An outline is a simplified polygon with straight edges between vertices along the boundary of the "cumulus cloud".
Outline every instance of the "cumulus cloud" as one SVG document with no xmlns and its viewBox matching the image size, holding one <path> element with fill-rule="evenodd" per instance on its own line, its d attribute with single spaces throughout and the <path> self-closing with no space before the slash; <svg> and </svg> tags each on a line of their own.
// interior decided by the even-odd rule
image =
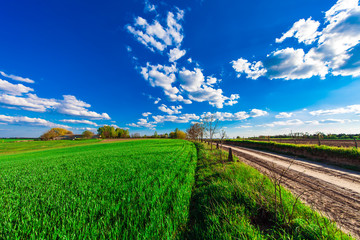
<svg viewBox="0 0 360 240">
<path fill-rule="evenodd" d="M 251 116 L 254 117 L 259 117 L 268 115 L 268 112 L 263 110 L 256 109 L 252 109 L 254 110 L 251 110 Z"/>
<path fill-rule="evenodd" d="M 274 117 L 276 118 L 289 118 L 293 116 L 293 113 L 280 112 L 279 114 Z"/>
<path fill-rule="evenodd" d="M 360 76 L 360 9 L 358 0 L 338 0 L 336 4 L 324 14 L 323 28 L 319 30 L 320 22 L 316 21 L 311 18 L 298 20 L 281 38 L 275 40 L 280 44 L 287 38 L 295 37 L 299 43 L 304 43 L 311 46 L 309 50 L 289 48 L 281 49 L 272 52 L 262 61 L 263 67 L 261 66 L 260 62 L 249 63 L 246 59 L 241 58 L 232 62 L 234 70 L 240 74 L 244 73 L 248 78 L 255 79 L 261 76 L 265 76 L 271 79 L 284 79 L 286 80 L 310 78 L 316 75 L 323 79 L 328 74 L 344 76 Z M 256 64 L 262 67 L 257 68 Z"/>
<path fill-rule="evenodd" d="M 184 14 L 184 10 L 177 9 L 176 13 L 168 12 L 165 24 L 164 22 L 162 25 L 157 19 L 150 23 L 145 19 L 141 17 L 136 17 L 133 25 L 127 25 L 126 27 L 129 33 L 131 33 L 137 40 L 148 48 L 152 51 L 159 50 L 157 51 L 163 52 L 167 47 L 172 46 L 179 47 L 183 39 L 183 33 L 182 26 L 180 22 L 183 18 Z"/>
<path fill-rule="evenodd" d="M 10 74 L 6 74 L 5 72 L 1 71 L 0 70 L 0 74 L 5 77 L 17 81 L 29 83 L 34 83 L 34 80 L 30 79 L 31 78 L 26 78 Z"/>
<path fill-rule="evenodd" d="M 158 107 L 158 109 L 169 114 L 169 115 L 176 114 L 180 114 L 181 112 L 182 107 L 181 105 L 177 106 L 172 106 L 168 107 L 164 104 L 162 104 L 162 105 Z"/>
<path fill-rule="evenodd" d="M 239 58 L 239 59 L 235 61 L 235 60 L 231 62 L 232 65 L 235 71 L 239 73 L 238 77 L 242 76 L 241 75 L 241 73 L 245 73 L 247 77 L 252 79 L 256 79 L 260 77 L 265 75 L 267 71 L 264 67 L 262 62 L 260 61 L 251 63 L 247 60 L 242 58 Z"/>
<path fill-rule="evenodd" d="M 143 127 L 153 129 L 157 126 L 156 125 L 150 122 L 149 123 L 147 119 L 140 118 L 142 119 L 139 119 L 137 123 L 133 123 L 127 124 L 127 126 L 134 127 Z"/>
<path fill-rule="evenodd" d="M 169 66 L 164 66 L 159 64 L 157 65 L 152 65 L 148 63 L 147 63 L 146 67 L 141 67 L 141 73 L 144 78 L 145 79 L 149 82 L 152 87 L 161 87 L 164 91 L 165 95 L 167 95 L 171 100 L 176 101 L 174 100 L 179 100 L 179 89 L 175 87 L 172 85 L 176 80 L 175 72 L 177 71 L 176 67 L 175 65 Z"/>
<path fill-rule="evenodd" d="M 160 87 L 164 90 L 164 94 L 168 97 L 170 101 L 176 101 L 183 102 L 186 104 L 190 104 L 194 101 L 199 102 L 209 102 L 209 104 L 218 108 L 222 108 L 224 104 L 227 105 L 232 105 L 238 102 L 234 100 L 239 98 L 239 94 L 233 94 L 229 97 L 224 96 L 222 89 L 215 89 L 210 83 L 218 82 L 218 80 L 213 77 L 207 78 L 206 82 L 201 69 L 195 67 L 193 71 L 183 68 L 179 71 L 174 64 L 170 66 L 159 65 L 152 65 L 147 63 L 146 67 L 141 67 L 141 75 L 149 82 L 152 87 Z"/>
<path fill-rule="evenodd" d="M 175 49 L 171 49 L 168 55 L 169 56 L 169 60 L 170 62 L 174 62 L 181 58 L 182 57 L 186 54 L 186 51 L 185 50 L 181 50 L 178 48 L 173 48 Z"/>
<path fill-rule="evenodd" d="M 25 97 L 21 97 L 7 94 L 0 94 L 0 103 L 19 107 L 24 110 L 36 112 L 46 112 L 47 109 L 54 109 L 58 106 L 61 104 L 56 99 L 52 99 L 40 98 L 35 94 L 29 94 Z"/>
<path fill-rule="evenodd" d="M 308 112 L 313 116 L 328 115 L 345 114 L 360 114 L 360 105 L 352 105 L 348 106 L 339 108 L 329 109 L 323 110 L 325 109 Z"/>
<path fill-rule="evenodd" d="M 267 70 L 267 76 L 271 79 L 283 79 L 287 80 L 298 79 L 305 79 L 309 78 L 313 76 L 320 76 L 321 78 L 325 78 L 325 76 L 328 72 L 328 68 L 325 63 L 317 58 L 313 52 L 305 53 L 303 49 L 286 48 L 281 50 L 275 51 L 268 55 L 267 59 L 264 61 L 264 65 Z"/>
<path fill-rule="evenodd" d="M 0 115 L 0 122 L 4 122 L 12 124 L 22 124 L 26 123 L 32 125 L 44 126 L 49 127 L 53 127 L 70 128 L 69 126 L 53 123 L 48 121 L 44 119 L 38 118 L 32 118 L 25 116 L 14 116 Z"/>
<path fill-rule="evenodd" d="M 198 102 L 202 102 L 206 101 L 210 103 L 209 104 L 218 108 L 223 108 L 223 105 L 232 105 L 238 102 L 234 100 L 239 98 L 239 94 L 233 94 L 229 97 L 224 96 L 222 89 L 216 89 L 211 85 L 219 80 L 213 77 L 208 77 L 205 83 L 205 78 L 200 68 L 194 68 L 193 72 L 184 68 L 179 71 L 179 80 L 181 88 L 187 92 L 189 99 Z"/>
<path fill-rule="evenodd" d="M 62 121 L 60 122 L 70 123 L 85 124 L 96 126 L 100 126 L 96 123 L 88 120 L 82 120 L 68 119 L 64 119 L 59 121 Z"/>
<path fill-rule="evenodd" d="M 64 100 L 52 99 L 40 98 L 35 94 L 27 94 L 27 96 L 22 96 L 22 97 L 6 94 L 0 94 L 0 103 L 19 107 L 24 110 L 36 112 L 45 112 L 48 110 L 53 110 L 63 114 L 82 117 L 88 117 L 94 119 L 110 119 L 109 115 L 105 113 L 100 114 L 95 112 L 88 109 L 91 105 L 82 101 L 71 95 L 63 95 Z"/>
<path fill-rule="evenodd" d="M 110 118 L 108 114 L 104 113 L 100 114 L 93 111 L 88 110 L 91 106 L 91 105 L 83 101 L 79 100 L 74 96 L 70 95 L 63 95 L 63 100 L 59 101 L 60 105 L 56 107 L 57 111 L 60 113 L 75 116 L 84 117 L 88 117 L 94 119 L 105 119 L 109 120 Z"/>
<path fill-rule="evenodd" d="M 153 113 L 150 112 L 146 112 L 142 113 L 142 116 L 147 117 Z"/>
<path fill-rule="evenodd" d="M 22 94 L 34 91 L 34 89 L 27 87 L 22 84 L 13 84 L 5 80 L 1 80 L 0 78 L 0 91 L 2 91 L 9 94 L 16 95 L 22 95 Z"/>
<path fill-rule="evenodd" d="M 285 33 L 284 33 L 282 37 L 278 39 L 277 37 L 276 42 L 278 43 L 282 43 L 286 38 L 290 38 L 292 37 L 297 38 L 299 43 L 304 42 L 302 43 L 308 44 L 312 44 L 320 34 L 321 33 L 317 31 L 320 25 L 321 24 L 317 21 L 312 20 L 311 17 L 306 20 L 304 19 L 300 19 L 299 21 L 295 22 L 291 29 Z"/>
</svg>

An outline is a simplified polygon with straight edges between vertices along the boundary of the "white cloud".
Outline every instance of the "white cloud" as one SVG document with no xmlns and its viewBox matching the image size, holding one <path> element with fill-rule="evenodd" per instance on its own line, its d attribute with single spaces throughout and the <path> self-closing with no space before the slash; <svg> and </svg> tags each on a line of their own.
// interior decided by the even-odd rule
<svg viewBox="0 0 360 240">
<path fill-rule="evenodd" d="M 157 98 L 154 102 L 154 104 L 158 104 L 161 100 L 161 98 Z"/>
<path fill-rule="evenodd" d="M 148 122 L 148 120 L 146 119 L 141 118 L 137 123 L 133 123 L 127 124 L 128 126 L 133 127 L 143 127 L 153 129 L 157 126 L 156 125 L 152 123 Z"/>
<path fill-rule="evenodd" d="M 233 100 L 239 99 L 239 94 L 232 94 L 230 98 L 223 95 L 222 89 L 216 89 L 211 86 L 208 82 L 212 83 L 220 81 L 213 77 L 207 78 L 207 82 L 205 82 L 205 78 L 200 68 L 196 68 L 192 71 L 183 68 L 179 73 L 179 79 L 181 88 L 187 92 L 189 99 L 198 102 L 202 102 L 206 101 L 210 103 L 209 104 L 218 108 L 223 108 L 223 105 L 232 105 L 238 102 Z"/>
<path fill-rule="evenodd" d="M 0 74 L 5 77 L 17 81 L 29 83 L 34 83 L 34 80 L 33 80 L 29 78 L 25 78 L 18 76 L 10 74 L 10 75 L 7 74 L 2 71 L 0 71 Z"/>
<path fill-rule="evenodd" d="M 216 119 L 220 121 L 228 121 L 243 120 L 249 118 L 250 116 L 247 112 L 243 111 L 239 111 L 241 112 L 232 113 L 226 112 L 214 112 L 216 113 L 206 112 L 201 115 L 201 117 L 202 119 L 212 116 Z"/>
<path fill-rule="evenodd" d="M 139 17 L 135 18 L 135 23 L 132 25 L 127 25 L 126 27 L 129 33 L 133 34 L 136 39 L 145 46 L 152 51 L 159 50 L 157 51 L 163 52 L 167 47 L 172 46 L 179 47 L 183 39 L 183 33 L 181 24 L 179 22 L 183 19 L 184 11 L 177 9 L 176 14 L 168 12 L 165 25 L 160 24 L 158 20 L 154 20 L 152 24 L 149 24 L 145 18 Z"/>
<path fill-rule="evenodd" d="M 165 95 L 169 96 L 172 99 L 176 99 L 177 95 L 179 92 L 178 88 L 177 88 L 171 85 L 176 81 L 175 71 L 176 72 L 177 70 L 175 65 L 170 66 L 164 66 L 159 64 L 157 65 L 151 65 L 147 63 L 146 67 L 141 67 L 141 73 L 145 80 L 149 81 L 149 82 L 152 87 L 161 87 L 164 91 Z"/>
<path fill-rule="evenodd" d="M 179 79 L 181 84 L 180 86 L 185 90 L 189 92 L 197 91 L 197 90 L 201 88 L 201 87 L 204 83 L 205 79 L 201 69 L 197 68 L 193 69 L 195 70 L 193 71 L 188 70 L 184 68 L 180 71 L 179 72 Z"/>
<path fill-rule="evenodd" d="M 70 95 L 63 95 L 64 100 L 59 101 L 60 105 L 56 107 L 57 111 L 60 113 L 75 116 L 84 117 L 88 117 L 94 119 L 105 119 L 109 120 L 110 118 L 108 114 L 104 113 L 100 114 L 93 111 L 88 111 L 90 110 L 86 109 L 91 107 L 91 105 L 83 101 L 79 100 L 74 96 Z"/>
<path fill-rule="evenodd" d="M 94 122 L 87 120 L 80 120 L 68 119 L 59 120 L 62 122 L 69 123 L 85 124 L 96 126 L 98 126 L 98 124 Z"/>
<path fill-rule="evenodd" d="M 148 0 L 145 0 L 145 10 L 144 8 L 145 12 L 151 12 L 156 11 L 156 9 L 155 5 L 151 4 Z"/>
<path fill-rule="evenodd" d="M 247 125 L 244 125 L 235 127 L 236 128 L 251 128 L 254 126 Z"/>
<path fill-rule="evenodd" d="M 35 94 L 28 94 L 24 97 L 15 96 L 6 94 L 0 94 L 0 103 L 19 107 L 24 110 L 36 112 L 45 112 L 48 110 L 53 110 L 63 114 L 82 117 L 88 117 L 94 119 L 110 119 L 109 115 L 105 113 L 100 114 L 95 112 L 88 109 L 91 105 L 80 100 L 76 99 L 76 97 L 71 95 L 63 95 L 63 100 L 52 99 L 40 98 Z"/>
<path fill-rule="evenodd" d="M 259 76 L 265 76 L 271 79 L 283 79 L 287 80 L 298 79 L 304 79 L 316 76 L 323 78 L 328 74 L 344 76 L 351 76 L 355 77 L 360 76 L 360 9 L 358 0 L 339 0 L 330 10 L 326 11 L 323 24 L 323 29 L 318 30 L 320 23 L 309 18 L 306 20 L 302 19 L 296 22 L 289 31 L 276 41 L 280 43 L 287 38 L 294 37 L 300 42 L 313 46 L 307 51 L 301 48 L 297 49 L 291 48 L 280 49 L 268 54 L 266 58 L 262 61 L 264 67 L 256 69 L 255 62 L 251 64 L 247 60 L 243 59 L 235 65 L 238 60 L 232 62 L 234 69 L 239 73 L 245 73 L 248 78 L 257 79 Z M 258 71 L 263 70 L 262 75 Z"/>
<path fill-rule="evenodd" d="M 293 113 L 280 112 L 279 114 L 274 117 L 276 118 L 289 118 L 293 116 Z"/>
<path fill-rule="evenodd" d="M 195 114 L 183 114 L 181 115 L 167 115 L 163 116 L 161 115 L 153 116 L 155 123 L 169 122 L 182 123 L 187 123 L 194 120 L 198 120 L 201 118 Z"/>
<path fill-rule="evenodd" d="M 325 78 L 325 76 L 328 72 L 328 68 L 325 63 L 316 58 L 312 52 L 305 54 L 303 49 L 286 48 L 273 52 L 266 57 L 268 58 L 264 61 L 264 65 L 267 69 L 267 76 L 271 79 L 283 79 L 287 80 L 300 79 L 305 79 L 309 78 L 313 76 L 320 76 L 321 78 Z"/>
<path fill-rule="evenodd" d="M 259 117 L 268 115 L 268 112 L 263 110 L 256 109 L 252 109 L 254 110 L 251 110 L 251 116 L 254 117 Z"/>
<path fill-rule="evenodd" d="M 153 113 L 150 112 L 146 112 L 141 114 L 143 115 L 141 116 L 147 117 Z"/>
<path fill-rule="evenodd" d="M 179 114 L 181 113 L 180 109 L 181 111 L 182 107 L 181 105 L 177 106 L 172 106 L 168 107 L 164 104 L 162 104 L 162 105 L 158 107 L 158 109 L 169 114 L 170 115 L 175 114 Z"/>
<path fill-rule="evenodd" d="M 174 62 L 181 58 L 182 57 L 186 54 L 186 51 L 185 50 L 181 50 L 178 48 L 173 48 L 175 49 L 171 49 L 168 55 L 169 56 L 169 60 L 170 62 Z"/>
<path fill-rule="evenodd" d="M 251 63 L 247 60 L 242 58 L 237 59 L 239 60 L 233 61 L 231 63 L 236 72 L 240 73 L 244 73 L 246 74 L 248 78 L 255 79 L 265 75 L 267 71 L 263 66 L 263 63 L 260 61 Z"/>
<path fill-rule="evenodd" d="M 20 124 L 27 123 L 32 125 L 36 125 L 49 127 L 53 127 L 70 128 L 69 126 L 58 124 L 53 123 L 48 121 L 44 119 L 38 118 L 32 118 L 24 116 L 12 116 L 0 115 L 0 122 L 4 122 L 14 124 Z"/>
<path fill-rule="evenodd" d="M 20 95 L 30 92 L 35 90 L 33 88 L 27 87 L 22 84 L 13 84 L 5 80 L 1 80 L 0 78 L 0 91 L 4 91 L 6 93 L 14 95 Z"/>
<path fill-rule="evenodd" d="M 297 119 L 291 119 L 293 120 L 281 121 L 276 121 L 271 123 L 259 125 L 257 126 L 264 127 L 268 127 L 285 126 L 293 126 L 306 124 L 301 120 Z"/>
<path fill-rule="evenodd" d="M 286 38 L 290 38 L 293 37 L 297 38 L 299 43 L 304 42 L 302 43 L 308 44 L 312 44 L 320 34 L 321 33 L 316 30 L 319 28 L 320 24 L 318 21 L 315 21 L 311 19 L 311 17 L 306 20 L 304 19 L 300 19 L 299 21 L 295 22 L 291 29 L 285 33 L 283 35 L 279 40 L 277 37 L 276 42 L 278 43 L 282 43 Z"/>
<path fill-rule="evenodd" d="M 352 105 L 348 106 L 339 108 L 322 110 L 318 110 L 309 112 L 310 114 L 314 116 L 327 115 L 345 114 L 360 114 L 360 105 Z"/>
<path fill-rule="evenodd" d="M 27 97 L 22 97 L 5 94 L 0 94 L 0 103 L 1 103 L 9 105 L 21 107 L 24 110 L 36 112 L 44 112 L 48 109 L 53 109 L 60 105 L 60 103 L 55 99 L 50 99 L 40 98 L 35 94 L 28 94 Z"/>
</svg>

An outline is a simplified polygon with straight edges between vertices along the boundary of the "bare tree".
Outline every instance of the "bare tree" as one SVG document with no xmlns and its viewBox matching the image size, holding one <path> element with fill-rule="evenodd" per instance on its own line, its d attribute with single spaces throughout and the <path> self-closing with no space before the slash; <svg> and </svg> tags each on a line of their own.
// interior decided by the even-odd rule
<svg viewBox="0 0 360 240">
<path fill-rule="evenodd" d="M 189 128 L 189 129 L 186 130 L 188 137 L 193 140 L 197 140 L 201 138 L 203 130 L 203 128 L 202 124 L 198 123 L 194 123 L 196 124 L 192 124 Z"/>
<path fill-rule="evenodd" d="M 218 120 L 214 114 L 209 114 L 209 115 L 203 118 L 204 128 L 207 133 L 208 131 L 209 136 L 209 140 L 211 145 L 211 150 L 213 150 L 213 138 L 216 133 L 217 133 L 218 121 Z"/>
</svg>

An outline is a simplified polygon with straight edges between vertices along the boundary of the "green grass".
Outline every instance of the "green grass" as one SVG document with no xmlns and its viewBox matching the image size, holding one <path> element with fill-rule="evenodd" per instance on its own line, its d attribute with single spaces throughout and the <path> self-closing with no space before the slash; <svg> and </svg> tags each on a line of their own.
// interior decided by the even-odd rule
<svg viewBox="0 0 360 240">
<path fill-rule="evenodd" d="M 174 239 L 184 230 L 188 217 L 188 210 L 196 163 L 196 150 L 193 143 L 181 140 L 147 140 L 98 144 L 0 156 L 0 239 Z M 55 141 L 40 144 L 55 144 Z"/>
<path fill-rule="evenodd" d="M 336 156 L 343 157 L 347 157 L 356 159 L 360 159 L 360 148 L 350 147 L 346 148 L 344 147 L 340 147 L 321 145 L 321 146 L 309 144 L 298 144 L 284 143 L 259 141 L 245 140 L 233 140 L 229 139 L 231 140 L 226 140 L 226 142 L 233 143 L 240 142 L 238 143 L 251 144 L 256 144 L 256 147 L 260 149 L 267 149 L 273 147 L 278 147 L 278 149 L 296 149 L 304 151 L 309 153 L 322 155 L 320 154 L 330 154 Z"/>
<path fill-rule="evenodd" d="M 94 139 L 91 139 L 87 140 L 79 140 L 75 141 L 71 140 L 67 140 L 45 141 L 34 141 L 22 142 L 8 141 L 2 142 L 0 139 L 0 155 L 3 154 L 11 154 L 18 153 L 35 151 L 49 149 L 68 147 L 72 146 L 85 145 L 96 143 L 100 142 L 102 140 Z"/>
<path fill-rule="evenodd" d="M 4 139 L 0 139 L 0 143 L 14 142 L 19 141 L 32 141 L 35 139 L 18 139 L 14 138 L 16 139 L 6 138 L 2 138 Z"/>
<path fill-rule="evenodd" d="M 281 188 L 282 203 L 279 202 L 279 191 L 277 191 L 277 201 L 275 201 L 274 185 L 270 179 L 260 173 L 255 169 L 239 162 L 233 163 L 223 163 L 219 160 L 220 150 L 211 152 L 207 149 L 210 147 L 197 144 L 198 152 L 198 163 L 195 176 L 196 180 L 190 210 L 190 219 L 185 238 L 190 239 L 352 239 L 340 231 L 327 219 L 314 212 L 308 207 L 301 203 L 295 205 L 294 213 L 291 214 L 295 197 L 289 192 Z M 223 158 L 227 156 L 223 152 Z"/>
</svg>

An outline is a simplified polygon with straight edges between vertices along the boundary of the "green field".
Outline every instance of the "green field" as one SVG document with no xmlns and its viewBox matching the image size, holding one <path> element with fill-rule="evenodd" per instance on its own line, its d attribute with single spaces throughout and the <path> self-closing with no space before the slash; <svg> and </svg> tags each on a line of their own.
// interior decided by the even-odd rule
<svg viewBox="0 0 360 240">
<path fill-rule="evenodd" d="M 32 141 L 35 139 L 25 139 L 17 138 L 19 139 L 15 138 L 14 139 L 10 138 L 2 138 L 1 140 L 0 138 L 0 143 L 12 142 L 23 141 Z"/>
<path fill-rule="evenodd" d="M 278 196 L 274 197 L 274 186 L 270 180 L 256 170 L 240 162 L 227 162 L 220 159 L 226 159 L 226 153 L 219 150 L 209 151 L 209 146 L 182 140 L 153 139 L 149 140 L 127 141 L 105 143 L 94 140 L 84 141 L 58 141 L 40 142 L 45 150 L 41 150 L 37 142 L 13 143 L 12 151 L 17 154 L 0 154 L 0 239 L 315 239 L 351 239 L 337 229 L 335 224 L 324 218 L 303 204 L 294 204 L 295 198 L 291 193 L 282 188 L 281 203 Z"/>
<path fill-rule="evenodd" d="M 10 141 L 12 140 L 2 142 L 0 141 L 0 155 L 3 154 L 10 154 L 26 152 L 49 149 L 68 147 L 82 145 L 87 145 L 100 142 L 102 140 L 95 139 L 92 139 L 88 140 L 78 140 L 74 141 L 68 140 L 46 141 L 36 141 L 22 142 Z"/>
<path fill-rule="evenodd" d="M 138 141 L 98 144 L 76 147 L 0 156 L 0 239 L 114 239 L 173 239 L 186 225 L 188 214 L 188 209 L 192 186 L 194 181 L 194 172 L 196 164 L 196 150 L 192 143 L 181 140 L 146 140 Z"/>
</svg>

